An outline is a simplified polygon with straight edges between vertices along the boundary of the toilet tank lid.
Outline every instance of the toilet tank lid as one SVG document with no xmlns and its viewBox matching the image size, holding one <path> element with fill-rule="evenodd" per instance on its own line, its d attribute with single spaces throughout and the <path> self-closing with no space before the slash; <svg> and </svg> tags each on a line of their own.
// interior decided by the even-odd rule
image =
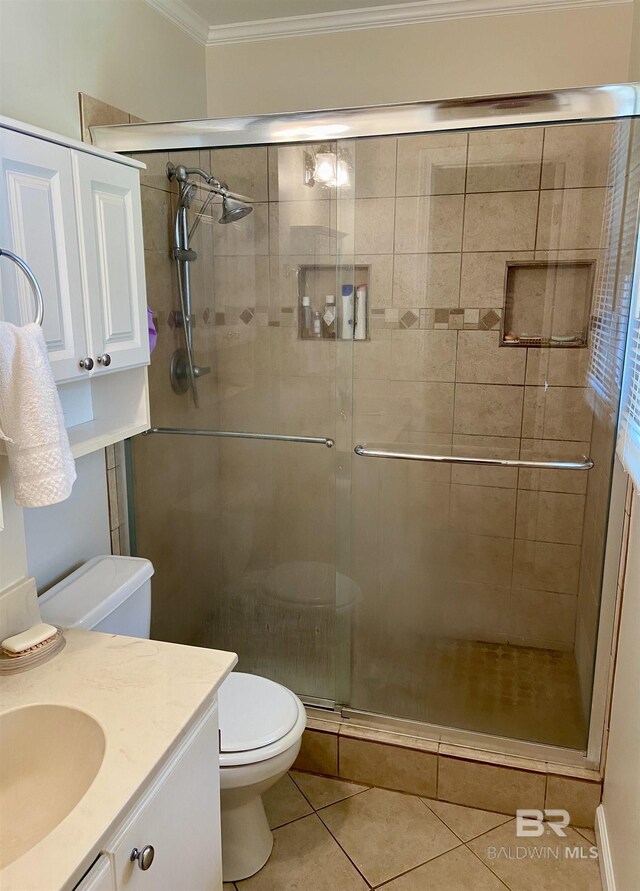
<svg viewBox="0 0 640 891">
<path fill-rule="evenodd" d="M 39 597 L 42 618 L 66 628 L 76 627 L 90 629 L 110 614 L 153 575 L 154 569 L 150 561 L 140 558 L 107 555 L 94 557 Z"/>
</svg>

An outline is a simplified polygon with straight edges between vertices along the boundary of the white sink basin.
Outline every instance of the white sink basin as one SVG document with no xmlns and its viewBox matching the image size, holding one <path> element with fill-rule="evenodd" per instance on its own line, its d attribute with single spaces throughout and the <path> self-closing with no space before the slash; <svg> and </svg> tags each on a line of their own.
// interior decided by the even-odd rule
<svg viewBox="0 0 640 891">
<path fill-rule="evenodd" d="M 105 750 L 105 736 L 98 722 L 81 710 L 64 706 L 38 704 L 16 709 L 0 715 L 0 868 L 5 867 L 28 851 L 54 829 L 75 807 L 87 791 L 102 764 Z"/>
</svg>

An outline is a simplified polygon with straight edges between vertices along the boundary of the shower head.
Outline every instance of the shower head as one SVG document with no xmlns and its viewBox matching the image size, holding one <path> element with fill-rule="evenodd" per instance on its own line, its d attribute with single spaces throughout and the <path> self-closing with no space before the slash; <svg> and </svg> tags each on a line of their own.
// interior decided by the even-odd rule
<svg viewBox="0 0 640 891">
<path fill-rule="evenodd" d="M 223 196 L 223 212 L 218 223 L 225 224 L 239 220 L 251 213 L 254 208 L 228 195 Z"/>
</svg>

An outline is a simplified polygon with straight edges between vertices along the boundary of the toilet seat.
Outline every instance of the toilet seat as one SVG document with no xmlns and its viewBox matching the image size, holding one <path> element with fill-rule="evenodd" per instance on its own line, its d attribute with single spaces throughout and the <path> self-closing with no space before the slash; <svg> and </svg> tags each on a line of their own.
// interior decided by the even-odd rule
<svg viewBox="0 0 640 891">
<path fill-rule="evenodd" d="M 240 672 L 233 672 L 222 684 L 219 691 L 219 717 L 221 742 L 220 767 L 231 767 L 257 763 L 277 756 L 298 742 L 306 724 L 306 713 L 303 705 L 296 695 L 283 686 L 265 678 Z"/>
</svg>

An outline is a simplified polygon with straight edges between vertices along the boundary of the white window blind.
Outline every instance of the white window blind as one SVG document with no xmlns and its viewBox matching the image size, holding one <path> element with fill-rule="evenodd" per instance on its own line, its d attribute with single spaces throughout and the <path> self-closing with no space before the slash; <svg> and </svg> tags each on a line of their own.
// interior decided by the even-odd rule
<svg viewBox="0 0 640 891">
<path fill-rule="evenodd" d="M 637 193 L 640 182 L 640 164 L 637 164 L 630 177 L 629 197 L 633 186 L 635 189 L 635 226 L 632 226 L 635 242 L 634 249 L 630 251 L 631 261 L 626 272 L 627 285 L 631 307 L 624 372 L 617 452 L 625 468 L 632 478 L 635 487 L 640 490 L 640 243 L 638 239 L 638 206 Z"/>
<path fill-rule="evenodd" d="M 603 217 L 601 244 L 604 254 L 599 262 L 591 321 L 591 352 L 589 374 L 589 382 L 599 396 L 609 408 L 612 416 L 616 416 L 623 376 L 628 314 L 631 296 L 630 280 L 625 282 L 624 269 L 624 256 L 632 257 L 635 250 L 635 221 L 629 226 L 629 205 L 625 199 L 631 195 L 628 178 L 632 122 L 624 121 L 616 125 L 612 141 L 606 199 Z"/>
</svg>

